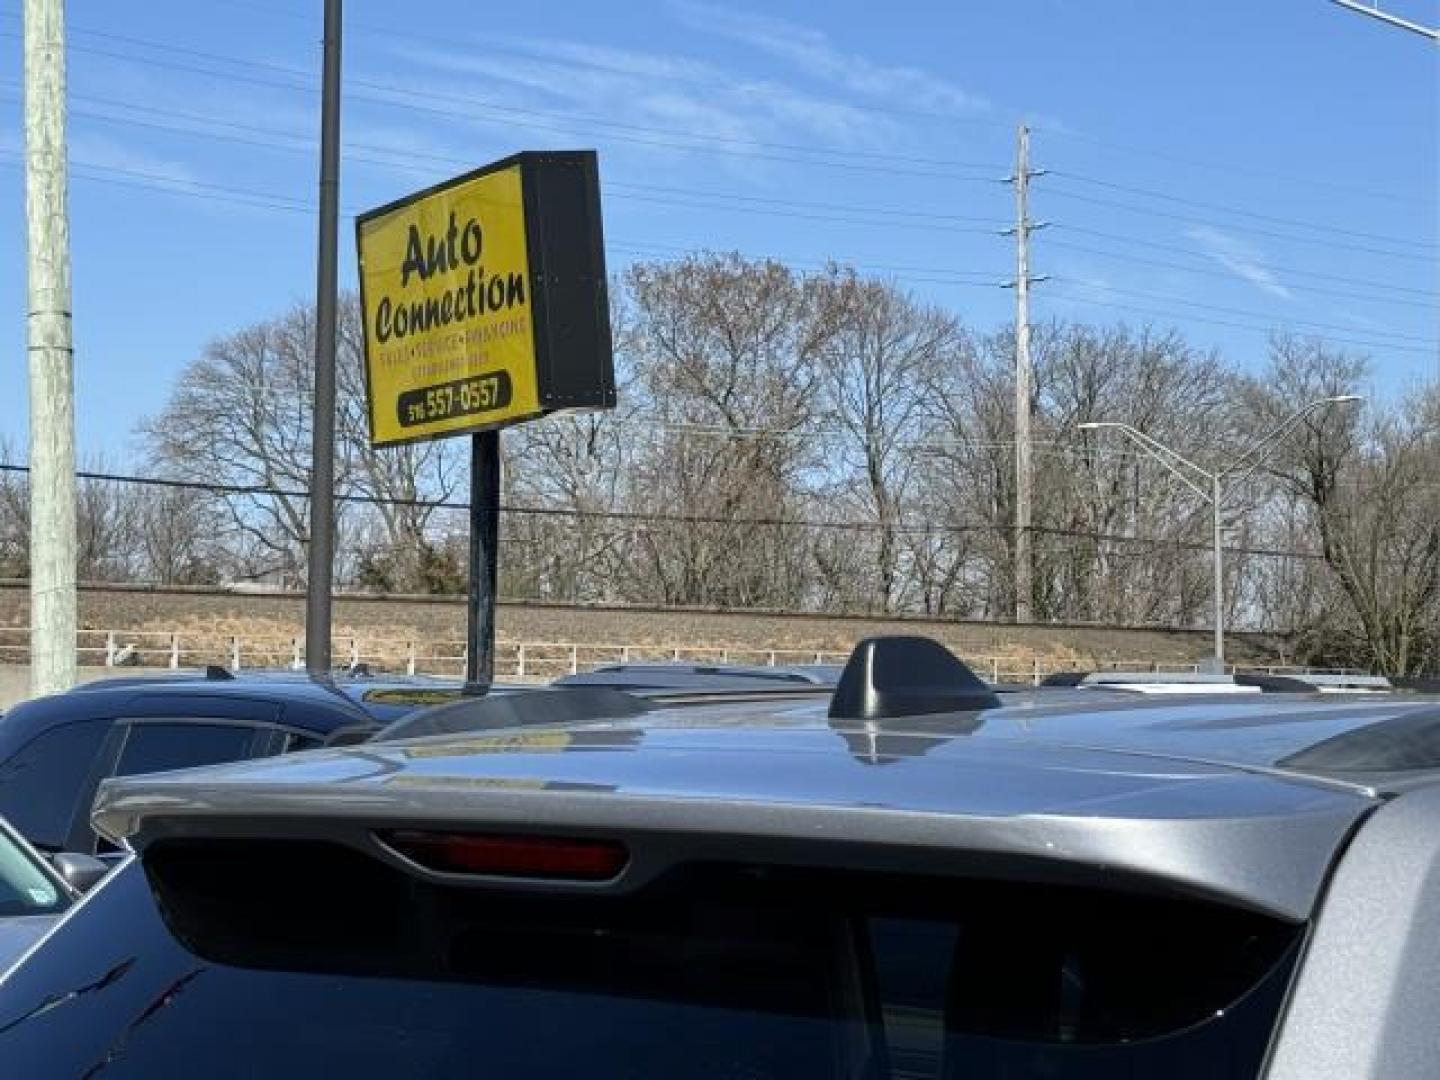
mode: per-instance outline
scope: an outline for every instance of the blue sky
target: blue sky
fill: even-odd
[[[1269,326],[1318,333],[1372,355],[1380,394],[1436,373],[1440,54],[1432,45],[1321,0],[1088,0],[709,3],[705,0],[476,4],[450,0],[348,0],[342,208],[351,214],[522,148],[594,147],[600,150],[610,268],[701,248],[780,256],[802,268],[836,257],[875,271],[989,329],[1012,317],[1013,242],[996,234],[1013,218],[1013,193],[1004,183],[1021,117],[1033,123],[1033,213],[1052,226],[1036,236],[1032,270],[1052,277],[1036,289],[1034,316],[1173,326],[1247,364],[1261,363]],[[83,452],[126,461],[136,420],[159,409],[178,371],[210,339],[313,298],[320,0],[149,0],[142,4],[69,0],[78,441]],[[0,378],[0,435],[23,445],[26,425],[19,0],[0,0]],[[1389,0],[1393,11],[1440,23],[1440,2]],[[349,221],[342,224],[342,284],[356,280]]]

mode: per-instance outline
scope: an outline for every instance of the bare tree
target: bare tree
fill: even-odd
[[[818,350],[831,329],[820,289],[775,262],[749,262],[736,255],[693,257],[674,264],[634,266],[626,280],[635,304],[634,393],[637,411],[654,424],[634,456],[628,501],[633,510],[665,516],[636,530],[627,565],[635,572],[629,586],[643,588],[647,598],[678,604],[800,606],[806,589],[805,551],[793,528],[750,524],[759,518],[782,522],[796,513],[799,481],[817,459],[810,435],[815,425]]]
[[[1440,511],[1425,493],[1440,471],[1439,398],[1433,387],[1365,423],[1353,410],[1329,410],[1311,415],[1277,451],[1274,475],[1306,502],[1322,556],[1346,605],[1342,619],[1328,621],[1331,656],[1347,631],[1352,643],[1348,655],[1386,674],[1408,675],[1435,663],[1437,600],[1440,595]],[[1262,425],[1273,426],[1300,402],[1357,391],[1369,369],[1364,359],[1329,348],[1318,340],[1278,337],[1272,341],[1270,363],[1265,381],[1249,387],[1248,401]]]
[[[0,578],[29,578],[29,489],[26,473],[7,471],[0,473]],[[17,465],[23,459],[7,436],[0,435],[0,460]]]
[[[214,340],[183,372],[164,410],[141,426],[152,454],[165,473],[184,480],[260,490],[227,493],[222,500],[240,542],[240,558],[257,571],[273,570],[293,581],[302,577],[308,536],[308,504],[313,386],[312,318],[307,310],[298,307],[286,315]],[[348,483],[345,461],[337,462],[337,485]]]
[[[303,574],[307,546],[313,392],[313,311],[298,306],[286,314],[218,339],[185,368],[164,410],[141,427],[148,446],[166,474],[188,481],[243,489],[223,493],[241,573],[278,573],[283,579],[298,580]],[[366,413],[360,316],[355,296],[342,297],[337,360],[336,496],[373,495],[361,511],[344,502],[336,509],[340,559],[358,566],[365,554],[346,541],[369,537],[368,554],[384,553],[387,579],[398,589],[424,589],[434,546],[428,532],[435,501],[451,497],[463,475],[457,466],[460,450],[455,442],[438,441],[376,451],[370,444]]]
[[[123,581],[132,578],[136,571],[136,541],[139,531],[139,511],[144,492],[140,489],[115,482],[90,479],[77,485],[77,576],[80,581]],[[91,459],[89,472],[107,472],[103,459]]]
[[[347,517],[355,529],[359,517],[379,523],[364,551],[354,553],[380,584],[391,590],[417,592],[452,591],[458,574],[433,532],[434,503],[452,498],[464,480],[465,440],[434,440],[378,449],[371,445],[366,403],[362,321],[357,298],[350,294],[342,298],[337,338],[337,450],[343,461],[347,490],[373,498],[362,507],[349,507]]]
[[[166,585],[211,585],[220,583],[226,554],[219,540],[222,515],[220,503],[205,493],[191,488],[142,488],[134,519],[139,551],[138,575],[142,580]]]
[[[837,430],[825,443],[836,452],[827,456],[831,479],[824,494],[850,518],[875,525],[866,535],[872,572],[862,575],[869,606],[890,612],[902,592],[900,526],[915,472],[916,444],[924,436],[926,396],[943,367],[954,362],[962,337],[953,316],[920,304],[891,284],[860,279],[854,272],[832,268],[824,292],[831,332],[821,339],[818,357],[822,380],[822,423]],[[844,540],[852,546],[860,535]]]
[[[613,283],[610,291],[618,408],[613,412],[554,417],[508,430],[502,445],[505,456],[504,497],[509,504],[538,511],[510,513],[502,523],[503,573],[508,595],[539,599],[591,602],[624,598],[627,592],[629,553],[635,542],[634,528],[616,516],[625,510],[628,480],[636,449],[645,435],[645,419],[637,410],[634,372],[635,316],[622,282]]]
[[[1053,326],[1043,341],[1037,382],[1041,404],[1040,437],[1052,444],[1042,452],[1036,521],[1053,531],[1053,540],[1042,544],[1037,576],[1047,612],[1053,617],[1113,622],[1185,624],[1208,618],[1207,502],[1176,481],[1163,466],[1128,443],[1106,436],[1079,436],[1078,424],[1093,420],[1125,422],[1207,468],[1219,468],[1228,458],[1237,440],[1233,401],[1234,374],[1217,354],[1197,352],[1175,333],[1124,327]],[[1147,543],[1109,542],[1099,536],[1143,537]]]

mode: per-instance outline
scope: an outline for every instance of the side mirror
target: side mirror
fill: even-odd
[[[106,863],[90,855],[68,852],[60,852],[51,857],[51,862],[55,869],[66,883],[78,893],[85,893],[107,875],[110,868]]]

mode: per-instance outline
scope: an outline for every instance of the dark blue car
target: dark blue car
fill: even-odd
[[[259,672],[237,676],[215,669],[204,675],[177,673],[170,676],[115,678],[20,704],[0,718],[0,815],[39,850],[104,854],[109,847],[90,829],[89,812],[98,785],[107,778],[201,766],[360,741],[416,709],[453,700],[460,694],[458,685],[431,680],[339,676],[331,681],[314,681],[301,673]]]

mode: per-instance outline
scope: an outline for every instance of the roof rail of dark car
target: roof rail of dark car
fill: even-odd
[[[420,710],[376,732],[371,740],[376,742],[507,728],[627,718],[666,706],[774,702],[779,698],[814,699],[824,687],[798,683],[775,689],[697,689],[653,688],[622,690],[604,686],[575,685],[518,690],[499,695],[480,695]],[[865,639],[856,646],[831,697],[828,711],[832,719],[870,722],[909,716],[964,713],[999,707],[1001,703],[995,693],[943,645],[923,637],[896,636]],[[346,731],[342,737],[350,738],[359,733]]]
[[[419,710],[378,731],[371,741],[386,741],[514,727],[623,718],[648,712],[655,707],[635,695],[602,687],[578,687],[562,690],[539,687],[532,690],[521,690],[494,695],[479,695]]]

